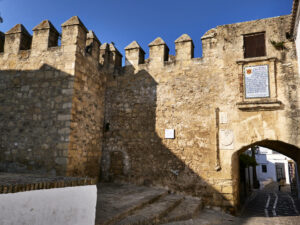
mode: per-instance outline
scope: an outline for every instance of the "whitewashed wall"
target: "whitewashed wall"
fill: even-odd
[[[273,154],[272,150],[266,148],[260,147],[260,152],[262,152],[265,154],[256,154],[256,160],[259,165],[256,168],[257,176],[258,180],[263,181],[270,179],[274,180],[272,181],[277,181],[275,163],[283,163],[285,168],[285,173],[286,183],[289,184],[290,182],[288,168],[288,161],[292,159],[282,154]],[[263,173],[262,170],[262,166],[263,164],[267,166],[267,173]]]
[[[89,185],[87,186],[82,186],[61,188],[40,190],[31,191],[7,194],[0,194],[0,224],[3,225],[95,225],[95,218],[97,194],[97,189],[95,185]]]

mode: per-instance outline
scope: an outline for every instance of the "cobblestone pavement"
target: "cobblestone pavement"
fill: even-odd
[[[286,191],[278,191],[278,187],[273,185],[273,187],[268,189],[257,191],[255,197],[248,203],[239,219],[241,219],[234,224],[257,225],[271,224],[274,225],[287,225],[291,224],[296,225],[300,224],[300,213],[299,215],[300,207],[300,200],[294,199],[291,196],[290,192]]]
[[[181,223],[175,225],[300,225],[300,200],[292,199],[290,192],[286,189],[280,192],[278,191],[278,187],[276,183],[274,183],[267,188],[263,190],[256,191],[252,199],[248,203],[244,209],[241,215],[237,217],[226,214],[221,211],[209,210],[203,210],[200,214],[199,218]]]

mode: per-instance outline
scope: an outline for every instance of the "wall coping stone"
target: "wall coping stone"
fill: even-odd
[[[160,37],[156,38],[155,40],[148,44],[149,47],[153,46],[166,45],[165,41]]]
[[[81,26],[86,32],[87,34],[88,32],[88,30],[87,29],[79,18],[78,16],[74,16],[72,17],[61,25],[61,27],[63,27],[77,25]]]
[[[180,37],[175,40],[175,43],[185,42],[189,42],[189,41],[193,42],[191,38],[188,34],[184,34],[180,36]]]
[[[113,42],[108,45],[109,49],[109,51],[114,52],[115,52],[121,55],[121,54],[117,48],[115,46]],[[105,44],[107,44],[106,42]]]
[[[100,47],[100,49],[108,50],[109,46],[109,44],[107,43],[103,43]]]
[[[87,33],[87,39],[93,39],[97,42],[98,42],[101,47],[101,43],[95,34],[92,30],[88,30],[90,31]]]
[[[0,194],[12,193],[44,189],[61,188],[66,187],[79,186],[88,185],[92,185],[96,184],[96,179],[90,178],[70,177],[56,176],[52,176],[36,174],[26,174],[8,173],[0,172]]]
[[[53,31],[58,34],[59,34],[59,33],[53,25],[49,20],[43,20],[43,21],[32,29],[32,31],[42,30],[46,30],[49,29]]]
[[[126,45],[125,50],[138,49],[140,49],[144,54],[145,52],[144,51],[138,43],[137,41],[135,41],[131,42],[127,47]]]
[[[4,34],[8,34],[8,35],[10,34],[23,33],[29,36],[31,36],[24,26],[22,24],[18,24],[16,25]]]

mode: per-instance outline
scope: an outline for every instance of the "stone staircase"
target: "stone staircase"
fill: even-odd
[[[165,189],[152,188],[127,184],[100,184],[98,187],[98,196],[96,218],[96,225],[144,225],[165,224],[177,221],[182,221],[191,219],[198,215],[202,207],[202,201],[198,198],[168,193]]]

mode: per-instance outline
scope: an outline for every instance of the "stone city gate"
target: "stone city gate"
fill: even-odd
[[[298,90],[299,78],[295,44],[285,33],[290,32],[291,15],[220,26],[210,30],[202,36],[203,57],[194,59],[194,42],[186,33],[175,40],[176,55],[169,55],[169,49],[162,38],[157,38],[149,44],[149,58],[145,59],[145,52],[135,40],[125,48],[125,67],[121,65],[122,56],[113,44],[101,43],[92,31],[88,31],[78,17],[73,17],[62,24],[62,35],[61,46],[57,46],[58,32],[47,19],[34,28],[32,37],[20,23],[0,37],[0,45],[0,91],[0,128],[1,132],[0,171],[26,171],[94,177],[107,180],[116,172],[119,180],[132,183],[159,186],[201,197],[206,204],[216,205],[233,210],[239,205],[238,186],[239,179],[237,157],[240,152],[256,144],[271,148],[288,156],[299,162],[300,95]],[[118,158],[115,162],[111,158],[115,153]],[[275,43],[285,43],[279,48]]]
[[[299,94],[298,90],[299,80],[294,43],[285,37],[290,23],[290,16],[285,16],[262,20],[221,26],[207,32],[202,38],[203,58],[193,58],[193,42],[186,34],[175,40],[176,56],[167,56],[168,48],[160,37],[149,44],[150,52],[149,59],[144,60],[144,52],[136,41],[125,48],[127,64],[119,76],[109,79],[106,100],[105,121],[110,123],[111,129],[104,134],[103,157],[101,166],[103,174],[108,174],[108,161],[105,156],[115,149],[122,149],[128,154],[130,170],[123,180],[139,184],[148,183],[159,186],[166,186],[171,189],[201,196],[208,204],[221,205],[225,207],[237,207],[239,203],[239,182],[238,155],[253,145],[259,144],[273,149],[299,161]],[[276,49],[270,40],[285,40],[285,49]]]
[[[239,156],[240,154],[253,146],[259,146],[268,148],[285,155],[293,159],[297,165],[298,171],[298,175],[299,173],[299,166],[298,168],[299,162],[299,148],[295,146],[276,140],[276,141],[266,139],[268,140],[264,140],[256,142],[247,146],[245,146],[239,150],[232,156],[232,160],[233,178],[234,179],[239,183],[240,176],[239,172],[240,172],[238,167],[239,165]],[[241,188],[238,184],[236,193],[237,195],[241,193],[241,192],[242,191],[237,189]],[[297,194],[299,190],[295,190],[295,194]],[[298,189],[298,186],[294,187]],[[296,185],[300,185],[296,183],[295,185]]]

